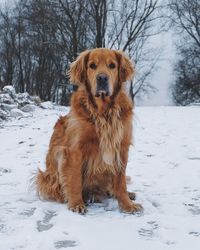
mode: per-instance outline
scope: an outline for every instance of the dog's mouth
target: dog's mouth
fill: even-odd
[[[95,97],[103,99],[105,99],[106,96],[109,96],[109,91],[104,90],[100,90],[96,92]]]

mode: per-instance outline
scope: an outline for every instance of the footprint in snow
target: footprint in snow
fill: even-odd
[[[4,224],[0,224],[0,233],[4,233],[6,230],[6,225]]]
[[[138,231],[139,235],[143,237],[147,240],[149,240],[153,238],[154,236],[155,238],[155,233],[158,228],[159,227],[157,222],[155,221],[150,221],[148,222],[147,223],[147,228],[140,228]]]
[[[192,203],[187,203],[189,204],[184,204],[187,208],[189,212],[190,212],[194,215],[200,215],[200,207],[199,206]]]
[[[146,238],[147,239],[151,239],[153,236],[153,230],[149,229],[141,228],[142,229],[138,230],[139,235]]]
[[[46,231],[53,227],[53,224],[49,223],[51,219],[55,216],[56,216],[56,213],[53,211],[47,211],[43,219],[44,220],[37,221],[37,230],[40,232]]]
[[[4,174],[11,173],[11,170],[9,169],[4,168],[0,168],[0,176],[2,176]]]
[[[34,213],[36,209],[37,208],[31,208],[29,209],[22,211],[24,212],[19,213],[19,215],[26,216],[27,217],[31,217]]]
[[[27,141],[19,141],[18,144],[23,144]]]
[[[200,232],[192,231],[190,232],[189,233],[189,234],[196,237],[200,237]]]
[[[77,246],[76,241],[70,240],[61,240],[63,241],[58,241],[54,243],[55,248],[58,249],[62,248],[73,247]]]

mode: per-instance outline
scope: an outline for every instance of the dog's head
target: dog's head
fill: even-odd
[[[132,78],[134,70],[133,65],[128,57],[122,52],[108,49],[100,48],[96,48],[96,49],[84,51],[78,57],[71,65],[69,73],[70,77],[70,81],[75,84],[85,86],[88,88],[89,84],[89,89],[94,98],[103,98],[112,96],[115,94],[116,90],[121,88],[122,83]]]

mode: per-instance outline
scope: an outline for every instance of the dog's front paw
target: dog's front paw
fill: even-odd
[[[81,204],[77,204],[69,207],[69,208],[71,211],[79,213],[83,215],[84,214],[87,212],[87,209],[84,203],[79,203]]]
[[[133,213],[142,212],[143,210],[143,209],[142,205],[141,205],[137,203],[136,203],[131,202],[127,204],[123,204],[121,207],[122,211],[126,213]]]

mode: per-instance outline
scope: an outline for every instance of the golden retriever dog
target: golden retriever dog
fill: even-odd
[[[127,192],[126,181],[126,169],[129,147],[131,143],[132,133],[133,104],[125,92],[124,87],[125,82],[133,77],[134,70],[133,65],[127,56],[123,52],[101,48],[84,51],[78,57],[71,65],[69,72],[70,82],[79,86],[77,91],[73,95],[71,99],[71,109],[68,115],[60,118],[55,125],[53,134],[51,138],[48,153],[46,159],[46,172],[38,171],[36,182],[38,193],[44,198],[61,202],[67,202],[70,210],[83,214],[87,211],[86,206],[87,202],[100,202],[107,197],[115,197],[118,201],[120,209],[124,212],[133,213],[142,210],[142,206],[132,201],[134,198],[134,193]]]

